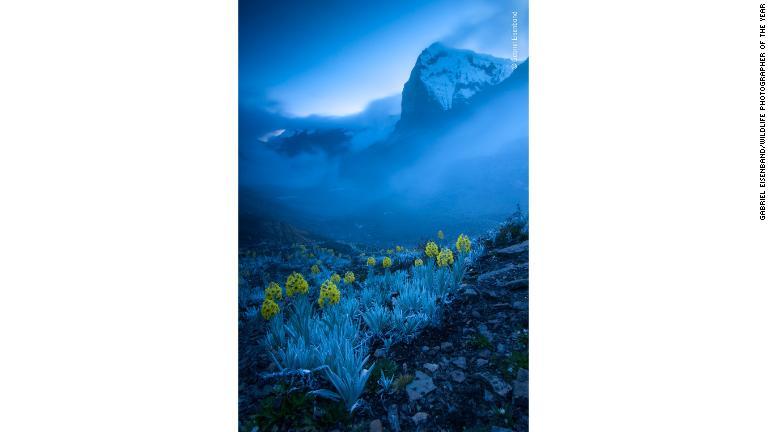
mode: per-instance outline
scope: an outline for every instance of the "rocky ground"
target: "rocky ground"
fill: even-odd
[[[262,381],[256,377],[260,371],[274,372],[277,368],[256,341],[264,336],[259,331],[248,329],[241,330],[240,377],[241,385],[240,414],[246,418],[254,413],[276,419],[277,425],[263,430],[276,431],[283,430],[302,431],[319,430],[365,432],[392,431],[528,431],[528,241],[487,242],[485,251],[467,271],[461,288],[444,307],[443,324],[437,328],[427,328],[409,343],[396,344],[387,352],[375,344],[370,348],[375,367],[363,396],[365,402],[351,417],[337,411],[337,404],[321,398],[305,397],[307,384],[295,379],[284,385]],[[390,391],[382,392],[378,383],[382,368],[386,376],[396,378]],[[241,431],[251,432],[261,430],[248,422],[241,424]],[[254,339],[247,344],[244,337]]]
[[[384,431],[528,431],[528,241],[488,251],[468,271],[461,290],[446,308],[445,323],[441,328],[425,330],[413,343],[393,347],[385,356],[395,365],[402,387],[380,395],[378,401],[372,401],[358,418],[357,430]],[[367,429],[360,426],[363,421],[369,421]]]

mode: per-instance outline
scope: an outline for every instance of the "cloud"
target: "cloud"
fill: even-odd
[[[440,39],[446,45],[511,59],[513,50],[512,31],[512,20],[515,13],[518,20],[518,37],[519,56],[521,60],[528,57],[528,6],[527,1],[514,1],[499,5],[489,13],[477,19],[466,23]]]

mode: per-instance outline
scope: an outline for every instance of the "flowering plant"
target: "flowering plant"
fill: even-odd
[[[425,248],[425,252],[428,257],[434,257],[438,255],[438,247],[436,243],[431,241],[427,243]]]
[[[354,282],[355,282],[355,274],[351,271],[349,271],[345,273],[344,280],[345,284],[350,284]]]
[[[443,248],[437,256],[437,264],[441,267],[453,264],[454,260],[454,257],[451,249]]]
[[[335,304],[339,302],[340,298],[340,293],[335,283],[330,280],[326,280],[321,286],[320,291],[320,296],[318,300],[318,303],[321,308],[326,304]]]
[[[269,320],[277,314],[280,310],[278,305],[270,298],[266,298],[263,303],[261,309],[261,314],[265,320]]]
[[[461,234],[460,234],[456,242],[456,248],[458,252],[463,253],[467,253],[470,251],[471,247],[471,242],[467,235]]]
[[[295,294],[306,294],[308,291],[308,283],[300,273],[295,272],[288,276],[286,284],[286,293],[289,298]]]
[[[265,290],[265,298],[272,300],[282,300],[282,289],[279,284],[275,282],[271,282]]]

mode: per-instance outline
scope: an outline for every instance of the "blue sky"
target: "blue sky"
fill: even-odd
[[[520,60],[527,58],[527,0],[423,0],[357,1],[341,0],[311,1],[245,1],[240,1],[239,42],[240,105],[247,108],[262,108],[288,116],[325,115],[345,115],[361,111],[371,101],[399,93],[419,53],[432,42],[441,41],[448,45],[509,58],[512,54],[511,29],[511,13],[517,10],[520,20]]]

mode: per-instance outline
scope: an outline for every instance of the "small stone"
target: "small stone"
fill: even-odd
[[[514,384],[513,396],[516,398],[528,399],[528,392],[529,386],[528,382],[515,381]]]
[[[426,421],[429,415],[430,414],[428,414],[424,412],[418,412],[412,416],[412,420],[417,424]]]
[[[422,372],[417,370],[415,373],[414,380],[405,387],[410,401],[414,401],[420,399],[428,393],[436,389],[431,377]]]
[[[528,379],[528,370],[524,369],[518,369],[516,379],[514,383],[514,389],[513,394],[515,398],[528,398],[528,386],[529,388]]]
[[[492,389],[499,395],[503,397],[514,389],[507,383],[497,376],[486,373],[477,374],[491,385]]]
[[[466,362],[466,358],[462,356],[462,357],[453,358],[451,362],[456,366],[462,369],[466,369],[467,365]]]
[[[517,381],[528,382],[529,378],[529,373],[527,369],[521,369],[523,368],[519,369],[518,368],[516,379]]]
[[[527,302],[519,301],[515,301],[513,304],[513,308],[517,310],[524,310],[528,309],[528,304]]]
[[[478,332],[484,336],[489,342],[493,340],[494,337],[492,333],[490,332],[485,324],[480,324],[478,327]]]
[[[476,363],[477,367],[483,367],[487,365],[489,363],[488,360],[481,358],[480,358],[476,360]]]
[[[427,346],[422,346],[421,348],[422,352],[427,352],[431,349]]]
[[[459,383],[464,382],[466,377],[464,373],[460,371],[452,371],[450,375],[452,380]]]
[[[464,290],[464,294],[470,296],[475,296],[478,294],[477,291],[472,288],[467,288]]]
[[[383,426],[381,420],[377,419],[371,422],[369,427],[369,431],[372,432],[382,432],[383,430]]]
[[[473,317],[478,319],[481,318],[481,314],[476,310],[473,310],[471,314]]]
[[[486,359],[490,358],[491,354],[490,350],[486,349],[482,349],[478,354],[481,358],[485,358]]]
[[[495,399],[493,395],[494,394],[490,392],[486,389],[484,389],[484,400],[487,402],[491,402]]]
[[[443,342],[442,344],[441,342],[440,349],[443,351],[451,351],[453,348],[453,344],[450,342]]]
[[[497,426],[493,426],[491,429],[491,432],[515,432],[511,429]]]
[[[423,367],[433,373],[437,370],[439,366],[437,364],[431,363],[425,363]]]
[[[506,348],[504,344],[499,343],[496,348],[498,353],[504,353]]]

